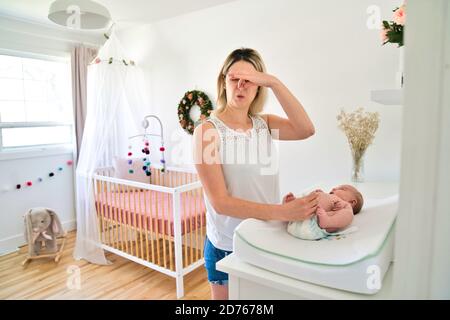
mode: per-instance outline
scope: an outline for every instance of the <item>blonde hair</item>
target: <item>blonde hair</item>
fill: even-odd
[[[217,108],[214,113],[215,115],[222,113],[225,109],[227,105],[227,100],[225,88],[225,78],[228,71],[233,64],[239,61],[245,61],[251,63],[258,72],[266,72],[264,63],[259,53],[255,50],[247,48],[241,48],[235,50],[228,55],[222,67],[217,80]],[[251,116],[259,114],[263,109],[266,100],[267,90],[265,87],[260,86],[254,99],[250,105],[248,113]]]

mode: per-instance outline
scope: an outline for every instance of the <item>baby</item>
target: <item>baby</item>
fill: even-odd
[[[317,240],[331,235],[335,235],[352,232],[353,230],[340,231],[350,225],[355,214],[359,213],[363,205],[364,200],[361,194],[357,189],[350,185],[341,185],[332,189],[329,194],[325,193],[321,190],[315,190],[318,194],[318,207],[315,214],[312,218],[302,221],[295,221],[288,224],[287,231],[292,235],[299,238],[309,240]],[[283,198],[283,204],[296,199],[291,192]]]

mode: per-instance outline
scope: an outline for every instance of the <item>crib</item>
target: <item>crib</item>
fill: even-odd
[[[151,168],[150,183],[146,183],[114,178],[114,167],[98,168],[93,177],[95,200],[101,246],[105,250],[175,278],[177,298],[182,298],[184,294],[183,277],[204,263],[203,252],[203,245],[206,234],[205,210],[202,187],[196,173],[187,169],[175,168]]]

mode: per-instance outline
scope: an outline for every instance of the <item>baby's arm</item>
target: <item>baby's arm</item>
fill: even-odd
[[[316,213],[318,218],[318,223],[320,227],[328,232],[335,232],[340,229],[344,228],[351,224],[354,215],[352,207],[349,203],[344,201],[341,201],[336,205],[342,209],[334,210],[327,212],[322,208],[318,208]]]

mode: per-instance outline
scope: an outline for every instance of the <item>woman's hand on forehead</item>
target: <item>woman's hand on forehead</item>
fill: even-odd
[[[238,88],[247,88],[256,84],[252,83],[251,82],[251,81],[245,78],[245,74],[239,73],[228,73],[227,75],[231,82],[232,81],[238,81]]]
[[[231,80],[239,79],[240,85],[244,85],[246,87],[255,85],[258,86],[271,87],[277,82],[277,78],[271,75],[262,72],[256,71],[238,72],[229,72],[228,75]],[[238,84],[238,88],[240,88],[239,83]]]
[[[230,81],[235,82],[237,81],[237,88],[240,89],[244,89],[249,88],[253,86],[255,86],[257,85],[241,77],[235,76],[237,75],[232,75],[228,74]]]

